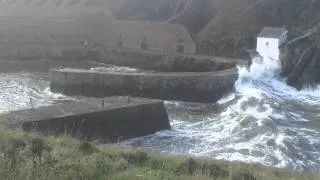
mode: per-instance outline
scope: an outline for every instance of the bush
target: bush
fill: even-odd
[[[147,161],[148,159],[148,153],[144,151],[138,150],[137,151],[127,152],[122,152],[121,151],[120,156],[126,160],[131,164],[137,165],[141,165]]]
[[[81,143],[80,142],[79,148],[78,146],[79,151],[83,153],[84,155],[88,155],[98,152],[99,150],[94,146],[90,143],[86,141],[85,141]]]

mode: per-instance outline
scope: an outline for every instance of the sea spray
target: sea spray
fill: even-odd
[[[221,108],[218,112],[199,115],[189,109],[188,103],[176,102],[168,102],[167,105],[173,130],[169,131],[160,132],[150,136],[135,139],[121,144],[148,148],[165,153],[180,154],[190,154],[198,156],[207,156],[211,158],[249,162],[253,162],[280,167],[290,167],[298,169],[309,169],[317,171],[320,167],[320,124],[318,121],[320,114],[319,88],[315,89],[306,89],[299,91],[286,85],[285,81],[279,76],[281,68],[278,62],[268,58],[255,57],[250,68],[242,67],[238,67],[239,77],[235,84],[235,90],[218,101],[217,105]],[[201,119],[195,123],[194,119]]]
[[[210,158],[253,162],[281,167],[292,167],[298,169],[308,169],[316,171],[320,169],[320,91],[320,86],[312,89],[308,88],[299,91],[286,85],[285,81],[279,76],[280,66],[276,61],[255,58],[250,68],[238,67],[239,77],[234,86],[234,90],[221,99],[215,104],[192,104],[180,102],[165,102],[171,121],[172,130],[159,132],[152,135],[120,143],[127,146],[142,147],[169,154],[183,154],[201,156],[206,156]],[[30,108],[30,97],[38,102],[35,106],[45,106],[73,98],[49,92],[49,82],[41,78],[40,74],[26,73],[0,74],[0,112]]]
[[[60,94],[51,93],[48,87],[50,82],[43,80],[39,74],[26,73],[22,72],[23,73],[15,73],[1,74],[0,79],[0,113],[16,110],[23,109],[33,108],[50,105],[56,103],[60,101],[64,101],[70,99]]]

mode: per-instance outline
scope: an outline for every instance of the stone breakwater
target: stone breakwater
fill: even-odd
[[[53,69],[50,71],[51,91],[68,95],[77,96],[99,97],[116,96],[130,96],[137,97],[154,98],[166,100],[171,100],[193,102],[197,102],[210,103],[215,102],[225,95],[229,91],[233,90],[233,85],[237,78],[237,68],[232,68],[224,71],[208,72],[201,72],[197,73],[191,72],[182,72],[164,73],[160,72],[156,73],[145,72],[135,73],[99,72],[90,70],[66,69]]]
[[[93,98],[88,98],[84,101],[76,101],[32,109],[22,110],[12,112],[0,115],[1,119],[8,120],[10,127],[16,128],[22,127],[23,130],[29,132],[33,131],[43,133],[49,135],[65,135],[77,138],[89,140],[100,140],[104,142],[114,142],[120,140],[152,134],[161,130],[170,129],[170,126],[167,113],[163,102],[159,100],[146,99],[142,98],[118,97],[110,97],[108,98],[99,99]]]

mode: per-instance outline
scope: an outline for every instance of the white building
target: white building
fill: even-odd
[[[275,60],[279,60],[280,51],[279,48],[282,44],[286,42],[287,38],[287,34],[288,32],[285,28],[281,28],[265,27],[259,34],[257,38],[257,47],[256,51],[262,56],[267,56]]]

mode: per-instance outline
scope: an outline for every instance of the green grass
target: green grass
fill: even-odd
[[[0,179],[9,180],[32,180],[36,179],[61,180],[67,179],[74,180],[102,180],[106,179],[117,180],[163,180],[161,179],[184,180],[212,179],[221,180],[281,180],[285,179],[294,180],[313,180],[320,179],[320,176],[305,172],[294,172],[284,169],[280,169],[253,164],[248,164],[236,162],[231,162],[179,156],[180,157],[170,157],[157,154],[138,149],[126,149],[109,146],[99,147],[84,141],[80,141],[70,138],[45,137],[16,131],[3,130],[0,134]]]

